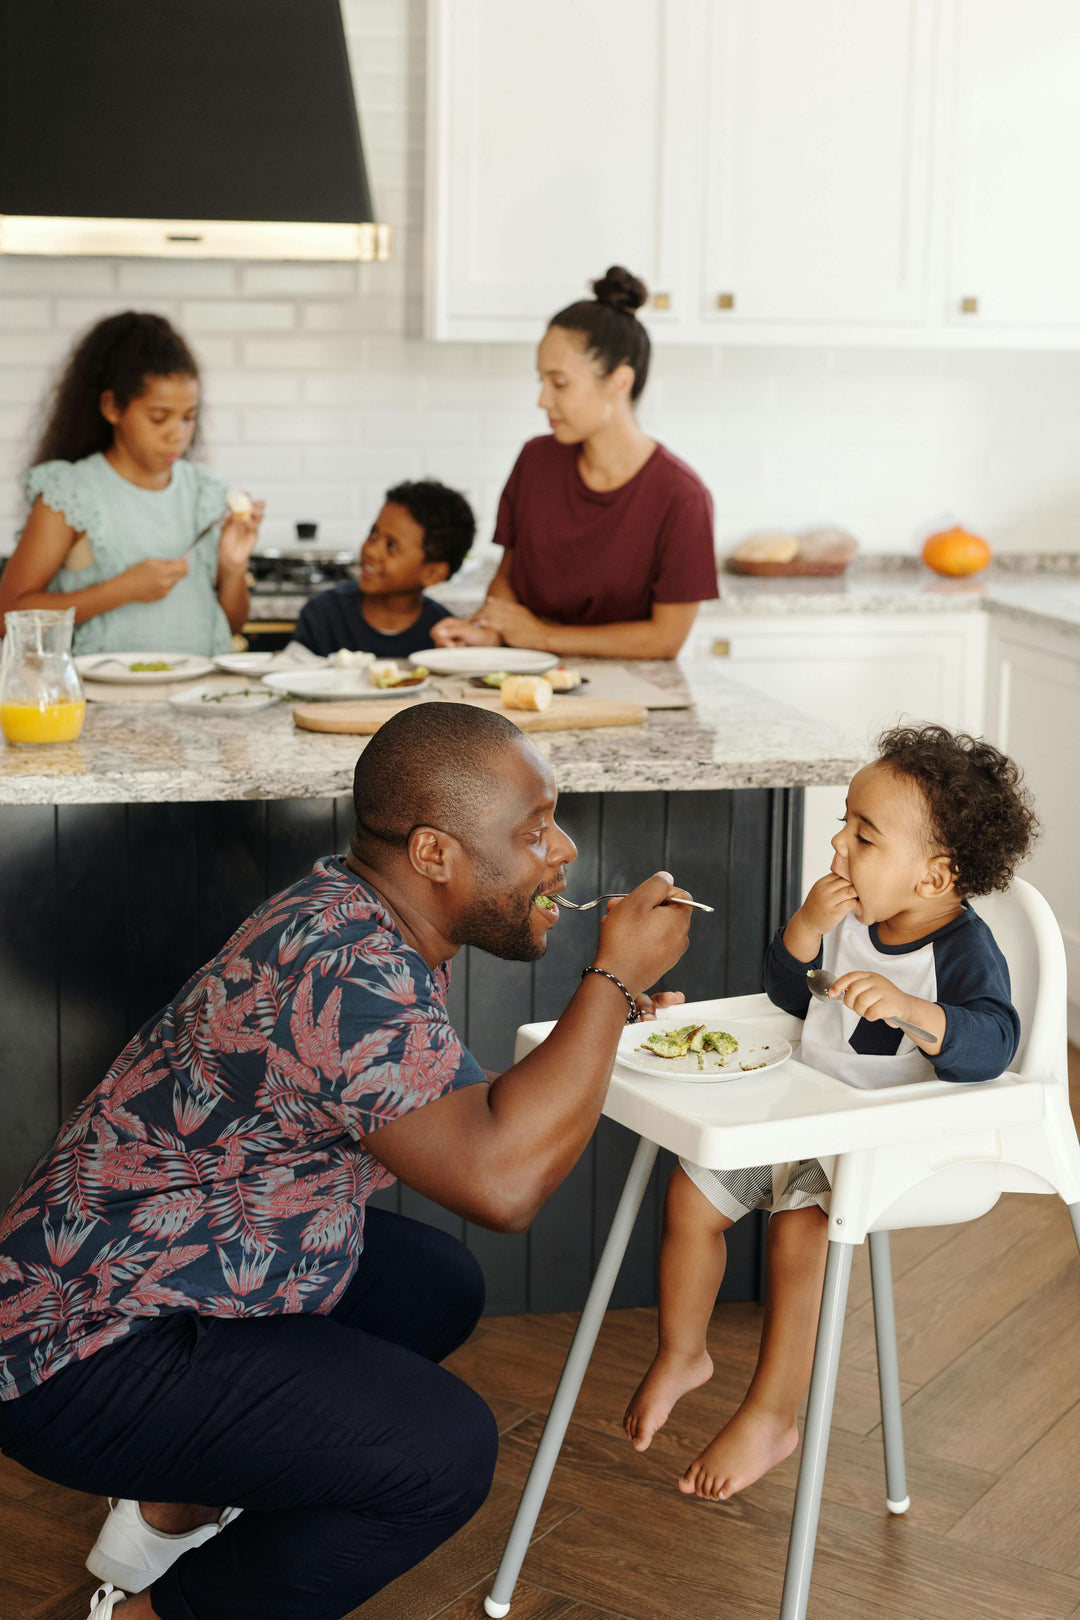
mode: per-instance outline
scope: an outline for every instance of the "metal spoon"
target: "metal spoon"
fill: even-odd
[[[582,903],[572,902],[562,895],[552,897],[559,906],[575,911],[589,911],[605,900],[626,897],[626,892],[621,893],[603,894],[588,902]],[[695,900],[672,896],[665,904],[678,904],[696,908],[711,914],[716,909],[706,904]]]
[[[827,993],[836,981],[836,976],[822,969],[810,969],[807,973],[807,980],[810,991],[815,998],[836,1003],[834,999]],[[931,1032],[900,1019],[886,1020],[889,1027],[898,1028],[911,1036],[934,1043],[937,1039]]]

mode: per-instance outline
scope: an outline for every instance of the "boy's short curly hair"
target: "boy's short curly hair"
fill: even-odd
[[[473,543],[476,529],[475,517],[468,501],[462,494],[433,479],[401,482],[386,492],[385,500],[403,507],[424,532],[423,543],[425,561],[431,563],[446,562],[449,578],[458,571]]]
[[[957,893],[963,898],[1006,889],[1038,834],[1039,825],[1028,790],[1022,784],[1022,771],[1016,763],[987,741],[934,724],[895,726],[877,737],[878,762],[915,782],[925,798],[930,835],[951,858]]]

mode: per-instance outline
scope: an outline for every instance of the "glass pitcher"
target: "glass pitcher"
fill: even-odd
[[[79,736],[85,715],[85,697],[71,652],[75,608],[60,610],[9,611],[6,615],[2,662],[0,666],[0,729],[9,743],[50,743],[71,741]]]

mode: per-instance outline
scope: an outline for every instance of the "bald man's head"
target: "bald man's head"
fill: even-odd
[[[498,760],[509,748],[522,748],[523,734],[504,716],[480,707],[444,702],[420,703],[396,715],[375,734],[358,759],[354,779],[355,830],[352,841],[353,855],[375,867],[383,866],[389,849],[405,850],[413,828],[432,826],[450,834],[471,850],[476,827],[499,789]]]

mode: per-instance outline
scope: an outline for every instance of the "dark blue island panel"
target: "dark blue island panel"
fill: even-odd
[[[97,1084],[132,1034],[165,1003],[259,902],[307,874],[316,858],[346,848],[353,818],[350,798],[115,805],[4,806],[0,817],[0,1208],[6,1202],[66,1114]],[[569,886],[575,897],[624,890],[661,867],[717,910],[694,916],[689,950],[668,984],[692,999],[756,991],[769,934],[798,902],[802,790],[766,789],[568,794],[559,801],[559,820],[579,846]],[[468,1225],[405,1187],[391,1188],[377,1201],[463,1235],[485,1268],[492,1314],[580,1308],[633,1151],[633,1135],[604,1119],[582,1158],[527,1234],[500,1235]],[[467,949],[455,960],[450,1010],[453,1023],[483,1066],[496,1070],[509,1064],[519,1024],[559,1016],[594,951],[599,918],[564,912],[540,962],[518,965]],[[673,1161],[661,1154],[612,1302],[619,1307],[656,1303],[655,1263],[663,1189]],[[724,1299],[759,1298],[763,1258],[762,1221],[744,1221],[731,1235]]]

